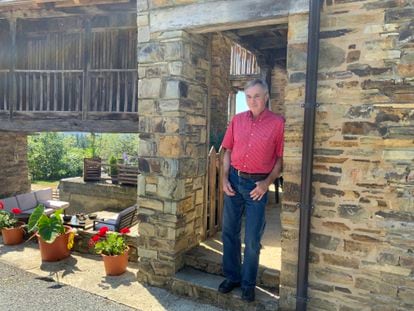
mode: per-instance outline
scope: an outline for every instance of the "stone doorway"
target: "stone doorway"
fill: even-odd
[[[284,91],[287,84],[286,62],[287,40],[287,24],[279,24],[249,28],[245,28],[222,31],[218,33],[210,34],[211,42],[210,119],[210,146],[215,146],[217,151],[228,123],[236,111],[236,96],[238,92],[242,91],[246,82],[255,78],[265,79],[269,85],[270,90],[269,110],[284,116],[285,111],[284,100]],[[269,201],[266,211],[266,227],[262,242],[257,285],[274,294],[278,294],[281,264],[281,222],[280,218],[281,206],[281,190],[277,199],[275,193],[280,190],[278,185],[272,185],[269,194]],[[185,266],[205,271],[211,274],[221,275],[222,245],[220,231],[213,236],[207,239],[186,253],[184,260]],[[239,58],[235,58],[234,46],[237,46]],[[242,240],[244,236],[244,226],[242,226]],[[256,66],[250,64],[256,62]]]

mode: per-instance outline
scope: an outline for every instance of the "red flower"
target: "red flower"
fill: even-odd
[[[121,234],[125,234],[130,233],[130,229],[126,227],[127,228],[122,228],[120,231]]]
[[[0,201],[0,210],[3,210],[4,209],[4,205],[3,201]]]
[[[17,207],[11,209],[12,214],[13,213],[17,215],[17,214],[21,214],[22,212],[23,211],[19,208],[15,208]]]
[[[99,235],[95,235],[89,240],[88,245],[90,247],[92,247],[99,241],[100,237]]]
[[[95,235],[90,239],[93,240],[95,242],[99,241],[100,237],[99,235]]]
[[[98,232],[99,236],[105,236],[106,232],[110,231],[109,230],[109,228],[105,226],[101,228],[100,227],[99,234]]]

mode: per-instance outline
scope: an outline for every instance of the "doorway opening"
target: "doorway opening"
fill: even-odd
[[[269,87],[270,99],[268,103],[269,110],[283,116],[285,113],[284,96],[287,83],[286,58],[287,52],[287,24],[278,24],[249,28],[233,29],[211,34],[211,92],[210,131],[211,135],[210,146],[214,146],[218,151],[228,123],[233,115],[248,109],[245,103],[243,88],[245,84],[252,79],[260,78],[266,81]],[[214,170],[214,176],[208,178],[217,180],[213,189],[209,181],[208,200],[205,216],[207,220],[205,239],[200,245],[186,254],[186,265],[215,274],[221,274],[222,247],[221,236],[222,195],[220,195],[220,164]],[[266,227],[262,242],[257,285],[262,286],[274,294],[278,294],[281,263],[281,226],[280,215],[282,199],[281,183],[276,183],[270,187],[269,200],[266,210]],[[220,162],[220,151],[214,161]],[[216,195],[211,196],[212,191],[217,191]],[[242,225],[242,242],[244,236]]]

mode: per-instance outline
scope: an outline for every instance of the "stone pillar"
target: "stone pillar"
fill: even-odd
[[[304,112],[300,105],[304,102],[307,44],[308,14],[289,15],[288,26],[287,69],[289,79],[289,83],[285,90],[285,108],[286,124],[283,178],[284,176],[284,191],[281,218],[282,229],[281,234],[282,260],[280,282],[280,304],[283,310],[295,310],[295,305],[298,246],[299,212],[297,205],[300,199],[301,165],[303,120]],[[294,77],[302,77],[299,79]]]
[[[139,229],[140,239],[138,251],[140,269],[138,275],[139,280],[153,285],[164,286],[168,281],[183,264],[182,254],[199,243],[202,233],[207,147],[208,83],[210,66],[209,57],[209,41],[207,36],[190,34],[184,31],[176,31],[152,33],[149,28],[146,1],[138,1],[138,27],[139,123],[140,138],[139,155],[140,174],[138,182],[138,200],[140,224]]]
[[[1,154],[0,169],[0,198],[11,196],[17,194],[30,192],[30,185],[27,158],[27,135],[22,133],[0,132],[0,150]]]

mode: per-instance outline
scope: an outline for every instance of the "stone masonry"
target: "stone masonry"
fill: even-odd
[[[224,136],[227,125],[227,122],[229,95],[233,92],[230,80],[230,71],[231,49],[232,42],[227,38],[219,34],[212,34],[212,41],[211,51],[212,55],[211,83],[210,90],[211,88],[210,110],[210,145],[214,145],[217,151],[219,149],[222,140]]]
[[[330,1],[326,0],[321,15],[321,33],[319,67],[318,100],[320,106],[317,111],[313,185],[314,193],[314,208],[311,223],[311,235],[309,285],[309,310],[414,310],[414,257],[413,253],[414,203],[414,146],[413,142],[414,124],[414,57],[413,46],[414,30],[413,23],[414,9],[412,1]],[[286,96],[287,128],[284,168],[285,176],[285,192],[282,216],[282,247],[281,302],[285,309],[293,308],[296,283],[298,227],[298,210],[295,204],[299,201],[300,183],[300,161],[302,112],[298,105],[303,101],[306,58],[305,19],[291,16],[289,21],[288,71],[289,83]]]
[[[413,242],[414,172],[413,115],[414,101],[413,2],[409,0],[389,1],[367,0],[325,0],[322,7],[318,94],[313,173],[314,207],[311,222],[311,234],[309,284],[309,310],[412,310],[414,306],[414,270]],[[283,107],[277,106],[286,117],[284,172],[285,186],[282,213],[282,264],[280,280],[280,304],[283,310],[293,310],[295,305],[299,223],[298,204],[300,191],[301,159],[305,82],[308,16],[307,1],[264,1],[151,0],[138,2],[138,19],[139,35],[138,54],[140,134],[140,168],[143,173],[139,181],[138,201],[142,222],[140,229],[142,240],[138,250],[141,262],[139,279],[158,285],[165,285],[170,277],[182,266],[182,253],[196,244],[202,234],[201,226],[204,197],[205,158],[207,147],[208,104],[211,64],[211,41],[208,32],[257,26],[257,20],[269,19],[265,23],[288,23],[287,81]],[[272,79],[279,80],[274,70]]]
[[[287,85],[287,74],[286,70],[283,66],[277,65],[272,69],[271,83],[270,106],[271,111],[281,115],[285,116],[286,112],[285,111],[285,107],[286,107],[284,103],[285,99],[285,89]]]
[[[17,194],[30,192],[30,184],[27,160],[27,134],[17,133],[0,132],[0,149],[1,153],[0,170],[1,174],[0,181],[0,198],[2,198]]]
[[[138,189],[139,216],[141,221],[139,228],[140,242],[138,249],[140,269],[137,279],[155,285],[165,285],[183,264],[183,253],[199,243],[202,235],[203,213],[207,147],[208,83],[210,68],[209,40],[207,36],[192,34],[182,31],[152,32],[148,23],[148,7],[145,1],[138,1],[138,31],[139,119],[140,140],[139,157],[140,174]],[[150,1],[151,7],[155,6],[158,2]]]

